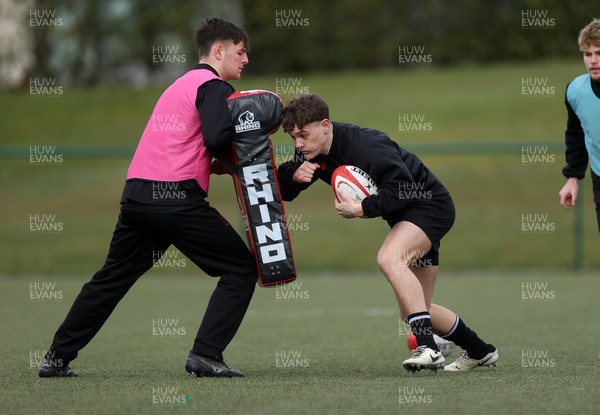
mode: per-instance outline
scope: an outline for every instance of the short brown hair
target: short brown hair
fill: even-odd
[[[317,95],[312,93],[308,94],[301,94],[293,98],[284,109],[282,115],[282,125],[285,132],[287,133],[291,131],[296,127],[301,128],[310,123],[317,121],[321,121],[324,119],[329,118],[329,109],[327,104],[324,99]]]
[[[579,32],[578,42],[581,51],[591,46],[600,46],[600,19],[595,18]]]
[[[245,30],[222,18],[211,18],[206,20],[196,32],[196,41],[200,57],[208,55],[213,44],[219,41],[231,41],[236,45],[242,41],[247,50],[249,48],[248,41],[248,36]]]

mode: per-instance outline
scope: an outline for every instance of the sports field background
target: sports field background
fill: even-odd
[[[450,190],[457,208],[457,222],[442,244],[442,265],[450,269],[524,269],[571,270],[573,259],[573,212],[566,212],[558,205],[558,192],[563,184],[565,110],[563,102],[564,86],[582,70],[580,62],[547,61],[537,64],[395,71],[308,75],[296,77],[304,88],[324,96],[330,102],[332,119],[382,129],[409,150],[414,149]],[[2,159],[0,182],[3,195],[0,252],[0,273],[12,276],[35,274],[89,274],[103,262],[118,212],[118,203],[131,154],[162,87],[139,89],[130,88],[66,89],[61,97],[33,97],[24,92],[1,93],[2,145],[21,147],[18,156]],[[322,183],[318,183],[286,207],[299,272],[362,270],[376,270],[375,256],[388,225],[380,220],[344,220],[334,213],[331,189]],[[600,267],[600,257],[594,254],[600,248],[589,178],[581,183],[585,214],[584,264],[587,270]],[[209,199],[240,231],[241,224],[230,176],[213,176]],[[30,163],[30,146],[52,146],[63,159],[58,165]],[[30,231],[31,215],[48,214],[63,226],[58,234]],[[78,157],[67,152],[70,147],[116,147],[123,157]],[[551,95],[523,95],[522,78],[544,78],[556,91]],[[281,131],[272,136],[277,163],[288,159],[293,149],[291,140]],[[258,88],[276,90],[275,77],[245,79],[235,84],[238,89]],[[431,132],[400,132],[400,117],[419,117]],[[543,149],[546,158],[524,164],[522,144]],[[523,232],[523,217],[539,218],[541,232]],[[435,151],[435,144],[454,146],[451,155]],[[470,155],[471,144],[487,153]],[[514,145],[497,153],[497,144]],[[179,271],[196,273],[194,267],[183,267]],[[23,115],[35,113],[35,123]],[[292,96],[282,94],[284,101]]]
[[[248,373],[245,379],[187,379],[182,366],[215,283],[174,250],[170,258],[141,279],[98,335],[72,366],[82,374],[78,379],[39,380],[36,374],[38,361],[82,285],[102,265],[118,213],[118,202],[129,160],[127,153],[136,143],[162,87],[78,90],[66,88],[61,97],[33,97],[25,92],[0,93],[1,145],[21,148],[22,153],[1,159],[0,286],[0,332],[4,333],[0,351],[5,358],[0,374],[0,413],[140,413],[351,414],[374,413],[594,413],[599,403],[598,292],[599,242],[589,179],[583,182],[585,221],[585,269],[582,274],[571,271],[573,212],[566,212],[558,205],[558,192],[564,183],[562,144],[566,113],[563,102],[564,86],[583,69],[577,58],[570,62],[556,61],[505,65],[301,75],[288,74],[330,102],[332,119],[382,129],[406,148],[426,149],[419,154],[451,191],[457,207],[457,223],[443,242],[437,301],[457,310],[477,332],[500,348],[499,366],[466,374],[433,373],[408,374],[399,365],[408,353],[404,346],[406,330],[398,321],[397,306],[387,282],[376,269],[375,254],[388,229],[382,220],[340,219],[333,210],[331,190],[320,182],[285,209],[293,219],[292,240],[300,278],[286,289],[258,288],[245,322],[225,355],[230,365]],[[238,229],[242,228],[230,177],[213,177],[209,199]],[[28,146],[64,147],[63,161],[57,165],[31,165]],[[68,154],[68,147],[118,146],[123,157],[76,157]],[[522,78],[546,78],[556,91],[548,96],[523,96],[521,88]],[[523,165],[521,143],[546,146],[554,162]],[[51,214],[64,226],[59,233],[30,232],[31,214]],[[555,229],[548,233],[522,233],[522,216],[529,214],[545,215]],[[432,143],[490,144],[490,154],[469,154],[469,145],[460,144],[464,153],[441,154],[431,149]],[[399,115],[423,116],[433,131],[410,134],[399,131]],[[236,81],[236,89],[276,89],[274,76]],[[290,153],[291,140],[279,131],[272,139],[280,162]],[[172,322],[175,332],[165,336],[154,335],[153,319]],[[493,153],[497,143],[514,143],[514,150]]]

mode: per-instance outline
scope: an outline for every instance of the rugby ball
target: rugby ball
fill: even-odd
[[[443,356],[445,357],[449,355],[454,351],[456,347],[455,343],[444,339],[434,334],[433,336],[435,342]],[[410,331],[407,338],[407,347],[411,350],[416,349],[417,343],[415,335]]]
[[[365,198],[372,195],[375,195],[379,192],[377,186],[373,180],[368,174],[358,167],[350,165],[342,165],[334,170],[331,179],[331,183],[334,194],[337,200],[340,201],[339,196],[340,192],[343,192],[359,203]]]

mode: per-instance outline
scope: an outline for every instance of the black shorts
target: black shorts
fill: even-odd
[[[599,233],[600,231],[600,176],[599,176],[592,171],[591,171],[593,190],[594,195],[594,199],[596,210],[598,227]]]
[[[455,220],[455,209],[453,201],[450,195],[446,195],[439,198],[413,204],[389,218],[386,219],[390,227],[402,221],[411,222],[420,228],[428,237],[432,245],[432,249],[419,260],[410,265],[418,267],[435,266],[439,265],[439,249],[441,240],[446,233],[452,228]]]

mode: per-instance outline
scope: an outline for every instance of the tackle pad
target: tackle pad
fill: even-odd
[[[279,128],[283,105],[279,97],[270,91],[260,90],[236,92],[227,98],[227,103],[235,130],[232,161],[238,174],[233,176],[238,200],[250,249],[254,255],[257,263],[259,285],[266,286],[296,280],[296,272],[292,253],[291,244],[283,202],[280,195],[270,137]]]

